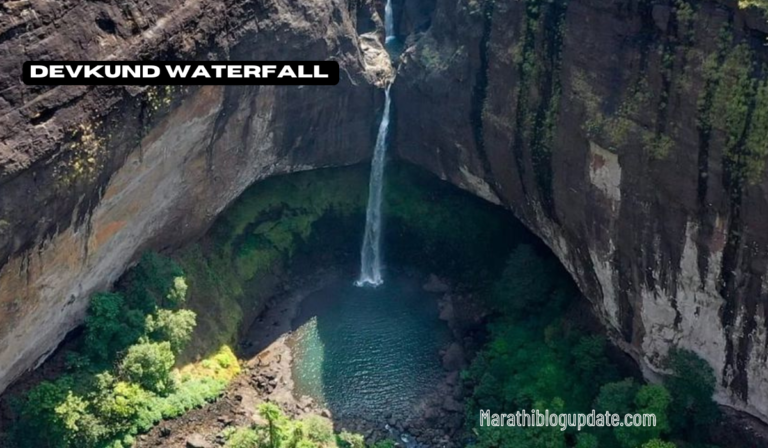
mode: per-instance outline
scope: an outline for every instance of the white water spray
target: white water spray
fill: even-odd
[[[381,255],[382,211],[382,203],[385,159],[387,144],[387,139],[390,115],[390,87],[388,86],[385,92],[385,103],[383,116],[379,128],[372,162],[369,189],[369,195],[366,216],[366,222],[363,245],[361,251],[361,274],[355,285],[361,286],[368,285],[377,286],[383,284]]]

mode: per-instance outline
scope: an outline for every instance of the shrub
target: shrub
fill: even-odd
[[[173,383],[170,374],[175,362],[175,358],[168,341],[159,343],[145,342],[130,347],[120,366],[120,374],[130,381],[138,384],[148,390],[158,393],[167,393],[172,389]]]
[[[229,448],[255,448],[259,446],[262,441],[257,432],[250,428],[232,428],[225,432],[224,435],[226,441],[224,447]]]
[[[127,303],[131,308],[141,310],[145,315],[154,312],[157,306],[165,308],[176,308],[182,305],[186,299],[187,289],[184,272],[180,266],[173,260],[153,252],[149,252],[143,255],[138,265],[126,273],[119,286],[124,289]]]
[[[698,430],[708,427],[719,418],[719,411],[712,398],[714,392],[716,379],[713,370],[708,363],[689,350],[676,349],[671,351],[668,360],[668,366],[672,373],[666,377],[664,382],[672,397],[671,409],[672,425],[674,429],[686,433],[691,437],[698,437],[703,431]]]
[[[17,411],[19,415],[18,423],[13,429],[12,437],[19,447],[48,447],[52,448],[65,447],[66,430],[55,410],[62,403],[66,400],[73,385],[72,377],[63,376],[54,381],[43,381],[31,390],[21,399],[16,403]]]
[[[339,446],[343,448],[365,448],[365,443],[363,435],[351,433],[346,431],[342,431],[338,436]]]
[[[304,425],[306,429],[307,437],[312,441],[324,444],[328,444],[334,441],[333,423],[329,419],[314,415],[308,415],[303,419]]]
[[[146,331],[155,341],[168,341],[174,354],[179,354],[189,341],[196,324],[196,313],[189,310],[182,310],[174,311],[165,309],[161,309],[154,315],[149,315],[146,320]]]
[[[144,318],[141,312],[127,308],[123,295],[119,293],[97,293],[92,296],[85,323],[85,354],[98,363],[108,363],[120,352],[136,341],[143,334],[144,324]]]

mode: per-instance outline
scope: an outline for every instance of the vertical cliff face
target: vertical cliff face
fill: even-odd
[[[375,30],[374,10],[365,2],[316,1],[309,4],[279,1],[163,1],[65,2],[15,1],[0,5],[0,110],[0,389],[41,360],[82,320],[90,292],[108,287],[144,249],[172,246],[200,234],[229,202],[256,180],[279,173],[353,163],[369,157],[375,136],[376,116],[384,96],[375,85],[392,70],[374,38],[361,45],[358,23]],[[268,87],[249,86],[186,88],[59,87],[41,88],[21,86],[19,73],[23,60],[96,59],[129,59],[338,60],[343,78],[337,87]]]
[[[402,156],[489,200],[509,207],[549,244],[574,277],[617,342],[640,362],[649,377],[662,372],[666,355],[672,346],[691,349],[710,363],[719,377],[717,400],[768,421],[768,338],[766,298],[768,294],[768,177],[764,166],[768,151],[767,24],[759,12],[740,10],[734,2],[575,0],[501,2],[438,0],[427,31],[410,38],[393,92],[396,107],[396,151]]]

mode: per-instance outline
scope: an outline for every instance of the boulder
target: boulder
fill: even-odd
[[[207,441],[202,435],[198,434],[191,434],[186,440],[186,448],[211,448],[212,444]]]

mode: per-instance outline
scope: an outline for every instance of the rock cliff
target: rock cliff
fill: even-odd
[[[380,24],[370,3],[318,0],[310,3],[278,0],[254,1],[236,0],[70,1],[19,0],[0,4],[0,157],[0,391],[26,370],[41,362],[73,328],[81,323],[90,292],[109,286],[144,249],[170,247],[200,234],[220,211],[254,181],[274,174],[358,162],[370,156],[383,94],[375,85],[392,70],[375,38],[361,45],[361,32],[375,33]],[[342,81],[336,87],[203,87],[199,88],[27,87],[20,83],[20,68],[24,60],[183,59],[223,60],[337,60],[342,68]]]
[[[617,342],[641,364],[649,378],[663,372],[665,355],[672,346],[692,349],[711,364],[719,376],[718,401],[768,421],[768,228],[768,177],[764,166],[768,150],[768,86],[766,76],[768,24],[757,11],[741,10],[733,1],[639,0],[458,0],[394,0],[398,35],[406,42],[394,88],[393,148],[397,154],[490,201],[509,207],[549,244],[574,277]],[[62,1],[22,0],[0,4],[0,254],[0,389],[44,358],[81,319],[91,291],[109,286],[143,249],[173,246],[198,235],[247,185],[272,174],[357,162],[370,156],[383,95],[375,86],[391,74],[380,46],[381,20],[370,2],[263,0]],[[19,83],[20,62],[29,59],[335,59],[342,65],[342,81],[336,88],[206,87],[199,88],[25,87]]]
[[[759,11],[739,9],[735,2],[700,1],[594,0],[516,1],[438,0],[426,31],[409,37],[393,92],[396,118],[395,149],[399,155],[488,200],[507,206],[546,241],[570,271],[617,343],[637,360],[651,379],[664,371],[664,359],[672,346],[691,349],[711,364],[718,375],[717,401],[768,421],[768,273],[768,177],[764,166],[768,151],[767,24]]]

